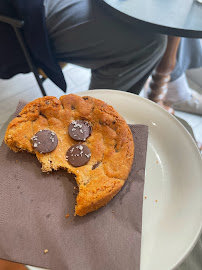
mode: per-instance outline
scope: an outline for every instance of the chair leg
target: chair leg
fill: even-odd
[[[17,37],[22,49],[26,59],[31,71],[32,71],[35,77],[39,87],[41,91],[43,96],[46,96],[46,93],[42,83],[43,81],[39,76],[39,75],[35,66],[32,61],[31,57],[27,49],[25,44],[24,43],[21,33],[19,29],[15,27],[13,27]]]
[[[38,72],[36,70],[34,66],[32,73],[33,72],[39,87],[41,91],[43,96],[47,96],[47,95],[44,88],[42,83],[43,81],[39,76]]]

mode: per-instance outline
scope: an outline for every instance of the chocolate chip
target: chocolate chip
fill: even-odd
[[[99,120],[99,124],[102,125],[104,125],[102,121],[101,123],[101,120]]]
[[[99,124],[105,126],[108,124],[104,122],[103,122],[100,120],[99,119]]]
[[[88,100],[88,97],[83,97],[84,100]]]
[[[84,141],[90,136],[92,132],[92,128],[90,124],[86,121],[80,120],[74,120],[69,126],[68,131],[69,135],[75,140],[80,141]]]
[[[47,153],[51,152],[56,148],[58,143],[58,139],[56,134],[50,130],[41,130],[35,134],[32,139],[32,143],[35,150],[41,153]]]
[[[92,166],[92,170],[96,169],[99,165],[100,165],[101,161],[99,161]]]
[[[115,151],[115,152],[119,152],[121,150],[117,148],[117,144],[116,143],[114,147]]]
[[[71,109],[71,110],[75,110],[75,108],[72,104]]]
[[[84,165],[89,161],[91,156],[91,152],[89,148],[85,145],[81,144],[78,144],[71,146],[68,150],[66,154],[66,158],[69,163],[73,166],[75,167],[79,167]]]
[[[40,112],[40,115],[43,117],[47,119],[47,117],[43,114]]]
[[[21,115],[17,115],[17,117],[21,117]]]

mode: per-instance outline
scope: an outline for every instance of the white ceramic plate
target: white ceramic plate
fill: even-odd
[[[143,216],[142,246],[141,255],[141,270],[169,270],[173,269],[182,262],[194,246],[200,234],[202,226],[202,160],[200,154],[196,145],[192,138],[183,126],[171,115],[159,106],[152,102],[136,95],[124,92],[111,90],[95,90],[91,91],[76,93],[81,96],[88,95],[102,100],[113,106],[125,119],[130,124],[143,124],[148,125],[149,129],[148,151],[147,153],[146,174],[144,195]]]

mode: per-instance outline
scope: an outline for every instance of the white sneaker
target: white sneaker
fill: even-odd
[[[164,100],[164,104],[169,106],[176,110],[182,111],[194,114],[202,115],[202,95],[201,95],[197,92],[194,90],[190,89],[191,91],[191,96],[189,99],[180,101],[173,101],[166,99]]]

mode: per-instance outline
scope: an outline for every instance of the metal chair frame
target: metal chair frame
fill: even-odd
[[[39,87],[41,91],[43,96],[46,96],[46,94],[45,90],[43,86],[43,82],[47,79],[39,75],[39,74],[37,71],[37,69],[33,62],[29,51],[28,48],[27,48],[23,38],[22,35],[21,31],[24,25],[24,21],[17,20],[6,16],[0,16],[0,22],[2,22],[8,24],[12,27],[15,32],[17,38],[19,42],[25,57],[31,71],[34,75]]]

